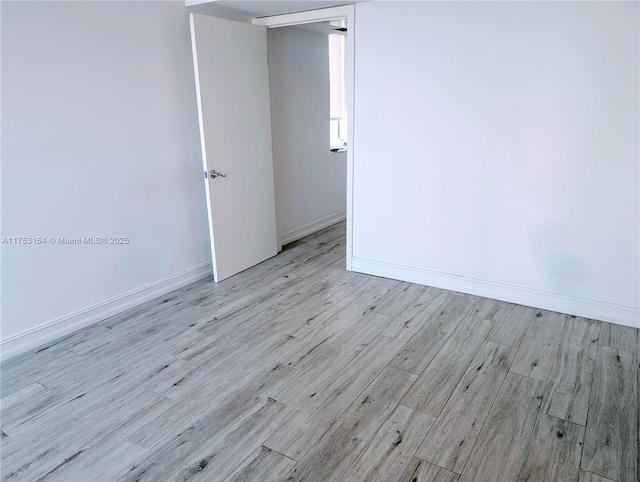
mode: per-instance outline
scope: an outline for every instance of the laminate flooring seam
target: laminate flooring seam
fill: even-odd
[[[585,448],[584,439],[583,437],[583,441],[581,445],[579,461],[578,474],[580,474],[580,467],[584,452],[584,446]],[[561,418],[552,416],[547,414],[545,414],[549,417],[558,420],[570,423],[574,423],[573,422],[567,421]],[[586,426],[584,426],[584,431],[586,434]],[[540,410],[538,415],[542,414],[542,411]],[[579,424],[575,424],[573,425],[577,425],[583,427]],[[580,476],[581,475],[578,475],[578,481]]]
[[[591,406],[591,391],[593,387],[593,383],[595,376],[595,366],[593,371],[592,369],[591,378],[590,383],[591,381],[591,383],[587,400],[587,404],[586,413],[587,413],[585,423],[585,432],[589,422],[589,417]],[[598,350],[600,346],[599,344],[596,351],[596,356]],[[584,453],[584,442],[582,449]],[[582,461],[582,457],[581,455],[581,459]],[[639,467],[640,469],[640,464]]]
[[[451,338],[466,316],[468,316],[479,302],[481,298],[478,298],[469,308],[468,310],[460,315],[460,319],[456,325],[446,337],[441,340],[442,342],[439,348],[434,353],[431,359],[423,369],[417,374],[419,378],[429,366],[436,358],[439,353],[445,345],[447,341]],[[446,302],[446,300],[440,304],[440,308],[431,314],[423,324],[423,327],[427,325],[431,319],[437,316],[439,310]],[[405,342],[405,347],[410,343],[413,338],[419,335],[419,330],[410,339]],[[415,373],[398,367],[396,362],[393,367],[404,372]],[[393,362],[393,360],[389,362],[388,367]],[[450,295],[447,299],[450,299]]]
[[[520,474],[523,470],[527,461],[527,458],[531,449],[532,437],[533,439],[534,431],[533,429],[529,435],[527,443],[525,450],[525,455],[523,458],[521,466],[518,472]],[[533,426],[534,428],[538,425],[542,411],[542,407],[544,402],[543,400],[538,409],[535,422]],[[539,381],[541,380],[525,375],[518,375],[533,380]],[[563,327],[562,334],[563,337],[566,330],[566,322]],[[516,356],[514,357],[514,361],[512,361],[512,366],[517,358],[518,353],[516,351]],[[545,394],[548,384],[548,380],[544,382],[545,384]],[[520,351],[522,344],[518,347],[518,351]],[[511,370],[511,366],[508,373],[512,373]],[[584,442],[581,447],[584,448]]]
[[[451,470],[441,466],[435,463],[431,462],[428,461],[414,454],[414,457],[419,459],[429,464],[444,470],[448,472],[452,472]],[[459,476],[459,474],[455,474],[458,476]],[[455,473],[454,471],[453,473]]]
[[[589,422],[589,414],[591,413],[590,408],[591,410],[591,390],[593,386],[593,383],[595,375],[595,366],[593,372],[592,370],[591,379],[591,383],[587,404],[587,414],[585,422],[585,432]],[[598,344],[596,352],[596,356],[598,350],[601,345]],[[583,444],[583,448],[582,449],[584,453],[584,442]],[[582,455],[581,457],[581,462],[582,460]],[[639,369],[640,371],[640,366]],[[640,464],[639,467],[640,469]]]
[[[497,399],[497,395],[502,389],[503,384],[504,384],[508,374],[510,373],[511,366],[514,362],[516,356],[513,356],[505,374],[505,376],[496,391],[495,390],[496,396],[493,400],[487,412],[487,416],[485,417],[479,430],[477,434],[481,434],[492,410],[495,403]],[[426,414],[429,415],[435,415],[435,420],[438,420],[448,403],[451,398],[455,393],[455,388],[447,398],[446,402],[442,406],[440,410],[437,415],[433,414]],[[422,458],[415,454],[413,456],[425,461],[425,462],[438,467],[447,471],[452,472],[450,468],[443,467],[432,461],[427,460]],[[475,356],[470,359],[469,364],[465,368],[463,373],[459,380],[457,380],[456,387],[460,384],[463,378],[469,367],[473,364]],[[423,438],[423,442],[428,436],[430,431],[437,425],[434,423],[425,434]],[[463,473],[470,458],[468,456],[458,476]],[[513,348],[511,346],[499,343],[491,342],[501,346],[507,349]],[[488,333],[483,339],[483,343],[488,341]],[[471,449],[472,450],[478,440],[476,439]],[[486,320],[485,318],[481,318],[473,317],[479,319]],[[464,316],[469,316],[470,311]],[[422,373],[428,369],[428,366],[427,366]],[[518,350],[520,348],[516,348],[516,355]],[[438,355],[434,356],[434,361]],[[476,353],[480,351],[479,347]],[[414,410],[420,411],[418,408]],[[418,449],[415,453],[419,453]],[[491,319],[486,321],[492,321]],[[524,378],[530,378],[529,376]],[[479,299],[478,303],[481,301]],[[418,381],[416,380],[414,384]],[[540,411],[538,411],[539,416]],[[425,413],[424,411],[420,413]],[[537,424],[537,418],[536,421]]]
[[[525,455],[523,458],[522,463],[518,472],[518,474],[521,474],[524,468],[527,461],[528,456],[531,449],[531,444],[535,429],[539,422],[541,414],[541,410],[542,404],[541,405],[537,412],[535,422],[533,426],[534,428],[529,436],[525,450]],[[545,387],[546,390],[546,384]],[[529,378],[531,377],[526,377]]]
[[[295,463],[297,463],[297,461],[288,456],[287,455],[280,452],[274,449],[269,448],[269,450],[273,451],[273,452],[277,453],[282,456],[287,458]],[[263,443],[262,447],[263,447],[267,448]]]
[[[456,382],[453,389],[442,405],[435,418],[438,419],[447,405],[452,396],[454,395],[456,387],[460,384],[464,376],[468,369],[474,361],[475,357],[482,347],[483,343],[487,342],[488,335],[489,334],[485,335],[474,354],[470,358],[469,362],[464,368],[460,376]],[[421,373],[418,378],[414,384],[415,385],[418,381],[424,372],[428,370],[429,366],[433,361],[437,359],[437,356],[440,350],[439,350],[434,357],[434,358]],[[432,414],[428,414],[418,408],[414,409],[428,415],[434,415]],[[513,361],[513,359],[509,366],[509,370]],[[506,345],[501,345],[508,348],[510,348]],[[466,316],[469,316],[470,311]],[[496,343],[497,346],[501,344]],[[428,433],[424,435],[426,439],[426,436]],[[493,321],[491,320],[484,320],[487,321]],[[445,346],[446,342],[442,345]],[[411,389],[410,387],[409,391],[410,393]],[[434,427],[432,426],[430,430]],[[437,465],[436,463],[432,465]],[[449,470],[448,468],[444,470]],[[452,333],[451,337],[454,334]],[[476,317],[471,317],[474,318]],[[498,391],[499,393],[499,388]]]
[[[313,451],[313,448],[318,445],[323,438],[340,419],[349,409],[356,400],[358,400],[361,395],[375,382],[378,377],[385,369],[389,368],[389,361],[384,367],[353,399],[354,400],[343,409],[335,419],[327,428],[306,453],[305,456]],[[380,427],[386,422],[391,414],[384,419]],[[404,372],[410,375],[414,375],[409,372],[402,370]],[[296,462],[300,462],[297,459]]]
[[[364,446],[363,452],[368,447],[372,440],[376,439],[376,436],[383,430],[384,426],[388,420],[392,417],[393,413],[392,411],[388,417],[384,420],[372,437],[368,444]],[[349,472],[354,465],[358,463],[359,457],[356,458],[349,466],[346,470],[344,475],[339,479],[340,482],[344,481]],[[396,406],[396,409],[402,406],[403,407],[413,411],[410,407],[403,406],[401,403]],[[417,444],[416,449],[410,456],[410,458],[415,456],[415,453],[421,442]]]
[[[301,408],[281,400],[277,398],[277,396],[272,395],[268,395],[267,398],[278,402],[291,407],[299,410]],[[269,448],[272,450],[276,451],[275,449]],[[283,454],[283,455],[287,456],[284,454]]]
[[[142,447],[134,442],[130,440],[126,437],[120,434],[118,436],[128,442],[144,451],[145,453],[149,450]]]
[[[493,400],[489,409],[486,416],[483,421],[478,434],[482,434],[484,430],[486,423],[489,418],[489,416],[492,412],[497,399],[498,399],[498,395],[501,391],[510,372],[508,370],[500,385],[500,386],[496,391],[496,396]],[[459,475],[460,476],[463,474],[470,459],[471,461],[471,456],[468,456],[464,463]],[[471,453],[473,453],[473,450],[478,442],[479,437],[474,441],[474,445],[471,449]],[[509,367],[510,370],[511,365],[515,359],[515,356],[514,356]]]

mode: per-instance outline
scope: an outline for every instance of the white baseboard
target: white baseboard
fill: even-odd
[[[588,299],[490,281],[471,278],[445,273],[353,257],[352,262],[353,271],[378,276],[406,281],[513,303],[619,324],[636,328],[640,328],[640,309],[632,307]]]
[[[146,285],[92,306],[58,318],[34,328],[2,340],[0,344],[0,360],[5,360],[92,324],[180,288],[212,274],[212,263],[208,262],[184,271],[178,274]]]
[[[346,211],[342,210],[343,211],[337,211],[302,225],[285,231],[281,233],[282,245],[285,245],[313,233],[346,219]]]

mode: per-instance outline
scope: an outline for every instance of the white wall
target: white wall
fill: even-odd
[[[273,149],[278,231],[281,235],[285,244],[344,218],[346,201],[346,153],[331,153],[329,143],[329,80],[328,41],[326,35],[293,27],[268,29],[269,71],[271,97]]]
[[[424,283],[560,311],[638,326],[639,286],[639,6],[637,2],[375,2],[356,5],[354,232],[354,269]]]
[[[183,2],[2,2],[2,236],[124,236],[131,240],[125,246],[20,246],[2,245],[2,326],[3,352],[24,348],[105,315],[157,295],[210,272],[210,257],[188,19]]]

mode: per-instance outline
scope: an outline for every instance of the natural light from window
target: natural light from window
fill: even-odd
[[[347,143],[347,128],[346,107],[344,97],[344,65],[345,35],[341,34],[332,34],[328,35],[329,51],[330,91],[330,146],[331,150],[341,150],[346,149]]]

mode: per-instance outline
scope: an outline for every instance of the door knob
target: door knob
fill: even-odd
[[[222,177],[226,177],[226,175],[215,171],[216,170],[211,170],[210,173],[210,178]]]

